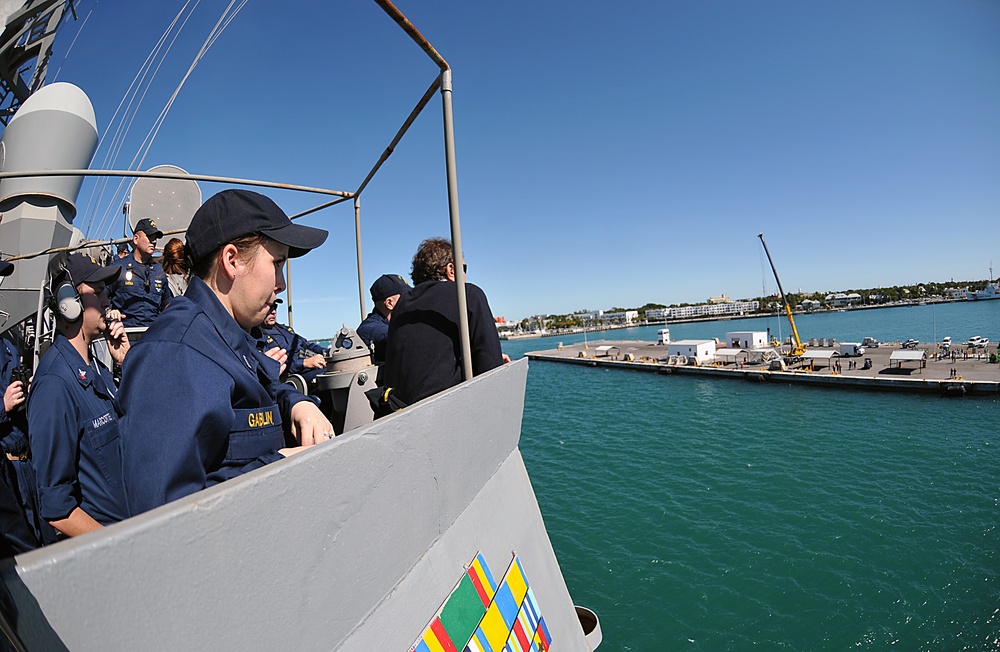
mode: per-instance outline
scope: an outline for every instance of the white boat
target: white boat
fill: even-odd
[[[972,300],[983,300],[1000,299],[1000,281],[989,283],[983,290],[971,291],[967,293],[967,299]]]
[[[993,276],[992,265],[990,267],[990,280],[987,284],[984,289],[980,290],[967,292],[967,300],[985,300],[1000,299],[1000,280],[996,281],[993,280]]]

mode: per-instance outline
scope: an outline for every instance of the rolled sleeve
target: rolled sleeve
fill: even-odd
[[[45,376],[37,381],[31,392],[28,409],[29,431],[33,433],[30,439],[31,461],[37,480],[40,517],[48,521],[65,519],[81,502],[76,463],[79,437],[76,416],[68,409],[56,409],[55,406],[66,405],[69,388],[57,377]]]

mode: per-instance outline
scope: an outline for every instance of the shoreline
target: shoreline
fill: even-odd
[[[659,326],[668,327],[673,324],[695,323],[778,317],[786,320],[785,312],[759,312],[750,314],[728,315],[715,315],[658,321],[624,324],[610,324],[599,327],[579,327],[572,329],[538,333],[534,332],[510,335],[500,334],[501,341],[512,341],[589,333],[597,333],[613,330]],[[934,304],[961,303],[969,299],[934,299],[932,300],[896,302],[876,305],[845,306],[841,308],[810,311],[798,310],[792,312],[794,316],[811,315],[862,310],[911,307]]]

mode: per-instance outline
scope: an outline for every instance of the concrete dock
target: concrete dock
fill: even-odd
[[[744,363],[744,355],[735,356],[737,361],[717,362],[698,366],[668,363],[667,346],[648,341],[626,340],[601,340],[563,346],[553,349],[525,353],[530,360],[575,364],[594,367],[601,366],[664,374],[684,374],[765,382],[884,391],[937,394],[951,396],[1000,394],[1000,363],[989,363],[989,352],[997,353],[994,346],[986,350],[978,349],[968,355],[964,347],[952,346],[957,358],[936,356],[938,349],[934,343],[922,343],[914,350],[927,352],[927,361],[890,361],[891,353],[904,349],[897,344],[892,343],[868,349],[862,357],[834,357],[830,360],[815,360],[811,368],[808,360],[798,367],[782,371],[769,370],[767,364]],[[810,347],[809,351],[835,351],[828,347]],[[871,358],[871,369],[862,369],[865,358]]]

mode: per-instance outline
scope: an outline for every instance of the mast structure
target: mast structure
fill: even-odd
[[[33,93],[44,85],[57,29],[68,13],[76,18],[74,0],[26,0],[19,9],[4,14],[4,8],[0,8],[0,19],[4,26],[0,39],[0,122],[5,126],[24,101]]]

